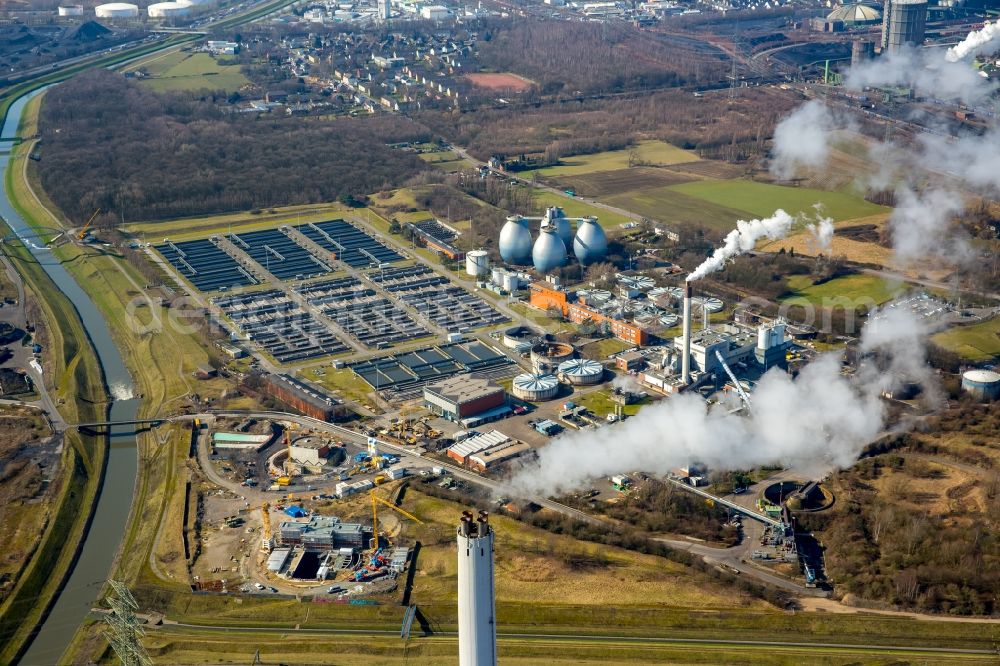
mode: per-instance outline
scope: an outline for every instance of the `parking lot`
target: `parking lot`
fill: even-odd
[[[257,284],[257,280],[224,251],[207,239],[201,239],[175,243],[168,241],[156,246],[156,250],[184,277],[192,283],[199,290],[205,292]]]
[[[276,289],[260,292],[216,298],[214,301],[248,338],[281,363],[286,363],[346,352],[349,348],[322,323],[310,313],[303,310],[282,291]]]

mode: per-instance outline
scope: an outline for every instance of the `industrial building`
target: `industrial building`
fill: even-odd
[[[609,308],[604,311],[581,301],[587,296],[571,293],[560,287],[552,284],[532,283],[530,287],[529,304],[541,310],[557,309],[569,320],[578,324],[589,323],[607,326],[609,333],[622,340],[637,345],[647,344],[648,334],[636,321],[628,321],[619,317],[629,314],[620,309]],[[610,291],[607,296],[611,298]]]
[[[882,20],[882,12],[875,8],[869,5],[861,3],[849,3],[837,7],[827,15],[826,21],[839,21],[846,26],[859,26],[874,25],[878,23]]]
[[[280,375],[268,374],[265,379],[269,392],[273,397],[303,414],[327,422],[334,422],[347,418],[350,412],[343,402],[323,393],[299,380],[287,375]]]
[[[298,438],[291,442],[289,449],[289,459],[293,462],[302,465],[321,466],[325,464],[330,454],[330,446],[328,442],[318,437],[310,436]]]
[[[493,666],[497,665],[494,562],[494,533],[488,521],[488,513],[482,510],[476,518],[471,512],[465,511],[462,516],[457,533],[459,656],[459,666]]]
[[[509,412],[505,390],[487,378],[471,374],[463,374],[423,386],[423,404],[435,414],[452,421],[458,421],[470,417],[482,417],[483,414],[496,412],[498,418]]]
[[[527,443],[512,440],[479,452],[468,457],[468,463],[470,467],[479,472],[485,472],[495,466],[513,459],[523,454],[531,448]]]
[[[985,370],[978,369],[966,371],[962,376],[962,389],[978,400],[983,402],[994,401],[1000,399],[1000,373],[990,370]]]
[[[453,445],[447,449],[446,454],[448,457],[463,465],[469,462],[470,456],[492,448],[498,446],[503,445],[511,441],[511,438],[505,434],[497,430],[492,430],[466,439]]]
[[[560,207],[549,207],[542,218],[529,218],[521,216],[509,216],[499,236],[499,248],[501,256],[506,263],[520,265],[532,264],[538,272],[545,273],[565,264],[571,250],[580,263],[585,266],[604,259],[607,252],[607,238],[596,217],[568,218]],[[539,236],[532,242],[529,221],[540,221]],[[573,220],[579,224],[575,236],[571,224]]]
[[[454,241],[460,234],[454,229],[437,220],[425,220],[420,222],[406,223],[405,227],[429,249],[451,260],[460,260],[466,257],[465,252],[454,245]]]
[[[279,524],[279,537],[282,545],[300,545],[306,549],[327,550],[342,548],[361,548],[364,544],[364,529],[362,525],[353,523],[342,523],[338,517],[330,516],[320,516],[313,514],[307,522],[284,521]]]
[[[919,46],[924,42],[928,4],[927,0],[885,0],[883,15],[881,46],[883,54],[897,51],[907,46]]]

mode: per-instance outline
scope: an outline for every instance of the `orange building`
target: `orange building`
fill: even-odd
[[[547,310],[553,307],[558,308],[564,316],[574,323],[582,323],[588,320],[598,324],[607,323],[612,333],[621,340],[638,345],[645,345],[648,339],[647,333],[635,324],[610,318],[581,303],[570,302],[566,291],[551,288],[534,282],[530,287],[530,305],[541,310]]]

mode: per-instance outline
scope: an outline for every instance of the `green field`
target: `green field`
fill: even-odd
[[[631,211],[642,216],[669,224],[692,225],[727,231],[735,226],[736,220],[748,217],[747,212],[710,203],[698,198],[676,191],[672,185],[648,189],[629,191],[603,198],[606,203]]]
[[[808,276],[796,275],[788,279],[790,293],[783,297],[782,301],[807,301],[813,305],[827,307],[842,307],[845,303],[853,302],[858,306],[873,301],[879,305],[894,298],[907,288],[905,284],[890,281],[870,275],[850,275],[834,279],[819,285],[814,285]]]
[[[932,341],[941,346],[960,355],[964,358],[975,361],[987,361],[992,360],[1000,356],[1000,316],[975,325],[954,327],[933,336]]]
[[[771,216],[778,207],[793,215],[800,213],[813,214],[813,204],[823,203],[824,214],[838,221],[863,217],[888,212],[887,208],[869,202],[860,197],[843,192],[780,186],[741,179],[733,180],[710,180],[696,181],[669,186],[671,190],[717,205],[746,212],[758,217]]]
[[[142,68],[148,72],[151,77],[142,79],[142,83],[159,92],[178,90],[197,90],[201,89],[224,90],[228,92],[236,91],[250,82],[242,73],[239,66],[224,64],[207,53],[191,53],[176,51],[161,57],[151,59],[143,63]]]
[[[550,206],[558,206],[563,208],[568,217],[578,217],[593,216],[597,217],[604,228],[616,227],[633,220],[624,215],[598,207],[574,198],[543,190],[535,190],[534,195],[535,206],[541,211]]]
[[[536,170],[540,176],[564,176],[584,174],[602,171],[608,171],[629,168],[629,153],[636,153],[640,161],[648,165],[665,166],[700,160],[697,155],[661,141],[644,141],[631,148],[570,157],[561,159],[559,165]]]

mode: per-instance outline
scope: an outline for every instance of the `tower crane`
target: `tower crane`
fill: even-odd
[[[82,241],[86,234],[89,229],[98,215],[99,215],[102,209],[98,208],[93,213],[84,225],[79,232],[77,236],[77,241]]]
[[[370,547],[373,551],[378,550],[379,544],[378,517],[378,505],[381,504],[393,510],[418,524],[425,524],[420,519],[383,498],[377,495],[375,490],[371,489],[370,495],[372,500],[373,522],[373,538]]]
[[[733,383],[740,397],[747,412],[750,412],[751,402],[749,397],[731,369],[726,362],[719,350],[716,350],[715,355]]]

